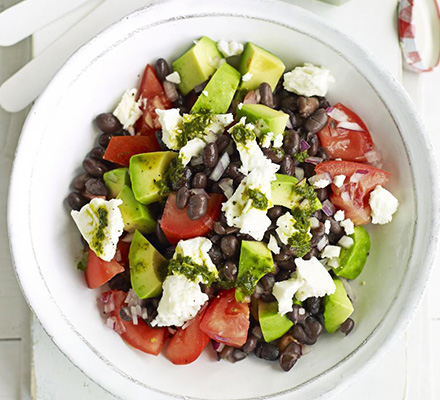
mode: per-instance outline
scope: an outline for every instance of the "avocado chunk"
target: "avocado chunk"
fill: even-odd
[[[129,259],[130,273],[132,286],[138,297],[142,299],[158,296],[162,290],[162,283],[166,275],[167,261],[141,233],[136,230],[131,243],[129,253]]]
[[[355,226],[353,235],[348,235],[353,239],[354,243],[349,249],[342,248],[339,259],[339,267],[334,269],[336,275],[352,280],[358,277],[362,271],[367,261],[368,254],[371,246],[369,234],[368,233],[363,226]]]
[[[324,323],[326,330],[330,333],[334,333],[347,319],[353,312],[354,310],[353,306],[340,279],[336,278],[333,280],[336,286],[336,289],[334,293],[330,295],[326,295],[323,302],[324,306]]]
[[[309,206],[315,210],[321,209],[322,205],[316,195],[313,196],[312,204],[303,201],[308,197],[305,196],[310,188],[305,179],[299,182],[297,178],[288,175],[280,174],[276,174],[276,180],[271,182],[272,196],[272,203],[275,205],[281,205],[290,209],[297,207],[302,208],[306,206]],[[311,189],[314,195],[313,187]]]
[[[289,116],[289,115],[281,111],[278,111],[261,104],[243,104],[240,109],[237,109],[237,115],[238,119],[244,116],[246,117],[246,121],[254,124],[259,129],[262,134],[272,132],[276,135],[284,132]]]
[[[124,185],[130,185],[130,180],[128,172],[128,168],[117,168],[104,173],[103,178],[108,191],[108,198],[115,198],[119,193]]]
[[[130,164],[129,168],[132,184],[132,188],[135,198],[141,203],[147,205],[162,199],[161,188],[160,183],[164,175],[170,164],[171,160],[177,157],[178,153],[169,151],[163,152],[154,152],[135,155],[130,158]]]
[[[207,37],[203,37],[179,58],[173,63],[173,67],[174,71],[178,72],[181,78],[181,83],[179,84],[179,88],[183,95],[187,94],[197,86],[209,79],[217,69],[219,61],[223,58],[217,47],[217,43]]]
[[[289,320],[287,316],[283,314],[283,316],[278,313],[278,302],[273,302],[269,303],[259,300],[258,305],[258,312],[260,325],[265,342],[270,342],[275,340],[281,337],[293,326],[293,322]]]
[[[243,97],[246,92],[257,89],[261,83],[265,82],[269,84],[274,92],[280,78],[285,70],[285,65],[279,58],[255,44],[248,42],[245,47],[240,59],[239,66],[239,72],[243,75],[250,73],[250,79],[246,81],[242,80],[239,90]]]
[[[119,206],[124,224],[124,230],[128,232],[133,232],[137,230],[144,234],[155,232],[156,221],[147,207],[136,200],[130,187],[125,184],[116,198],[122,200],[123,203]]]
[[[246,297],[252,295],[259,280],[261,278],[268,273],[274,272],[275,268],[271,253],[266,244],[262,242],[252,241],[242,241],[241,248],[235,295],[236,300],[240,302],[244,301]]]
[[[240,81],[241,77],[240,73],[235,68],[224,62],[214,74],[192,108],[191,113],[199,113],[202,111],[208,111],[214,114],[223,114],[227,112],[232,101]]]

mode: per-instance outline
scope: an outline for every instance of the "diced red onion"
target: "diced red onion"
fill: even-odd
[[[112,328],[110,329],[115,329],[116,323],[116,318],[114,317],[109,317],[108,319],[107,317],[106,323],[107,327]]]
[[[168,326],[168,330],[171,335],[174,335],[177,331],[177,329],[169,327]]]
[[[131,307],[132,317],[132,321],[134,325],[138,325],[138,317],[136,313],[137,312],[133,312],[133,308],[136,309],[134,308],[136,307]]]
[[[330,107],[326,108],[326,112],[329,116],[329,112],[330,114],[334,109],[334,107]]]
[[[137,316],[141,316],[142,314],[142,309],[140,305],[138,303],[136,306],[136,314]]]
[[[205,87],[207,83],[208,82],[203,82],[203,83],[194,87],[195,94],[196,93],[201,93]]]
[[[307,150],[311,147],[310,146],[304,139],[301,139],[300,144],[300,150],[303,151]]]
[[[112,296],[113,297],[111,292],[105,292],[104,294],[103,292],[100,299],[103,304],[106,304],[112,300]]]
[[[183,324],[182,326],[182,330],[185,330],[187,328],[194,322],[195,318],[193,318]]]
[[[346,191],[345,191],[341,193],[341,199],[346,202],[350,200],[350,196],[348,192]]]
[[[192,195],[198,195],[200,194],[208,198],[210,197],[208,193],[202,188],[194,188],[189,190]]]
[[[104,305],[103,311],[107,314],[115,310],[115,306],[114,301],[111,301],[105,304]]]
[[[176,86],[174,83],[168,81],[164,81],[163,84],[164,90],[167,98],[172,102],[176,101],[177,100],[179,96],[177,91]]]
[[[191,162],[190,162],[192,166],[194,166],[203,164],[203,156],[198,156],[200,157],[192,157]]]
[[[124,242],[130,242],[128,243],[132,242],[132,240],[134,236],[134,232],[130,232],[132,233],[128,233],[120,240]]]
[[[212,341],[212,344],[213,348],[216,352],[220,352],[224,349],[225,345],[224,343],[220,343],[216,341]]]
[[[320,174],[313,176],[308,179],[309,183],[313,186],[319,181],[323,181],[322,180],[327,182],[327,185],[323,187],[325,187],[331,184],[332,183],[332,179],[330,174],[327,171],[326,173]],[[319,188],[322,188],[320,185]]]
[[[304,177],[304,169],[300,167],[295,167],[295,176],[298,180],[302,180]]]
[[[146,320],[148,317],[148,310],[146,308],[142,308],[142,310],[141,315],[140,315],[142,319]]]
[[[217,164],[213,170],[209,178],[210,180],[214,181],[218,181],[224,173],[230,162],[229,154],[226,151],[220,158]]]
[[[113,329],[114,329],[114,331],[121,335],[122,334],[126,332],[126,329],[124,324],[123,323],[116,320],[116,322]]]
[[[249,91],[246,95],[243,101],[243,104],[258,104],[259,100],[258,97],[259,97],[256,91]]]
[[[222,179],[219,183],[219,186],[222,190],[227,198],[228,199],[232,196],[234,191],[233,184],[233,180],[230,178],[224,178],[226,179]]]
[[[347,121],[348,119],[347,115],[338,109],[337,108],[329,107],[326,111],[327,115],[339,122]]]
[[[352,131],[364,132],[364,129],[358,124],[354,122],[344,121],[340,122],[339,122],[337,127],[340,128]]]
[[[356,301],[356,294],[354,290],[351,286],[349,282],[346,278],[340,277],[339,277],[347,293],[347,294],[351,301]]]
[[[369,173],[369,171],[364,169],[359,169],[355,171],[357,172],[356,173],[364,175]]]
[[[234,144],[232,140],[231,140],[229,144],[226,149],[226,152],[230,155],[232,155],[234,151]]]
[[[308,157],[305,161],[305,162],[310,164],[317,165],[322,162],[323,162],[323,159],[319,157]]]
[[[327,199],[322,204],[322,211],[328,216],[333,216],[336,210],[334,205]]]
[[[317,247],[318,251],[322,251],[325,247],[326,246],[328,245],[329,241],[327,235],[324,235],[317,244]]]

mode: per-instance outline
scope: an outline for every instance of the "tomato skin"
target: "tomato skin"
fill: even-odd
[[[381,170],[369,165],[345,161],[330,161],[319,164],[315,169],[316,174],[329,173],[333,179],[336,175],[344,175],[347,177],[343,186],[339,188],[332,183],[332,193],[330,197],[331,202],[337,207],[344,210],[346,218],[350,218],[355,225],[364,225],[370,223],[371,213],[371,209],[369,205],[369,195],[374,188],[378,185],[384,186],[389,179],[390,175],[388,172]],[[350,179],[357,171],[367,172],[360,176],[359,182],[350,182]],[[349,198],[344,200],[343,192],[348,193]]]
[[[166,237],[171,244],[175,244],[182,239],[188,239],[200,236],[204,236],[212,230],[214,222],[219,219],[222,203],[224,199],[224,196],[219,194],[209,194],[207,214],[198,220],[190,220],[187,215],[186,208],[182,210],[179,210],[176,205],[176,194],[172,193],[168,198],[165,207],[163,215],[160,221],[160,225]]]
[[[329,116],[327,124],[322,130],[317,133],[319,137],[321,144],[327,151],[331,159],[340,158],[347,161],[367,162],[366,154],[374,149],[374,144],[369,131],[366,125],[358,115],[342,104],[338,103],[334,107],[345,114],[348,118],[348,122],[353,122],[358,124],[365,132],[353,131],[337,127],[338,122]]]
[[[191,363],[197,359],[210,341],[210,337],[200,330],[200,324],[206,310],[204,310],[196,316],[185,329],[179,328],[172,338],[170,340],[165,354],[172,363],[176,365],[183,365]]]
[[[208,335],[212,339],[218,342],[234,347],[240,348],[246,343],[250,324],[249,317],[250,312],[248,303],[241,303],[236,301],[235,296],[235,289],[223,291],[216,297],[208,307],[200,325],[200,329]]]
[[[129,166],[129,161],[132,156],[137,154],[160,151],[161,149],[155,136],[113,136],[111,139],[103,157],[106,160],[124,166]]]
[[[146,353],[157,356],[162,350],[169,333],[167,328],[151,328],[140,318],[137,325],[135,325],[130,321],[124,321],[119,314],[127,296],[127,293],[117,290],[113,290],[103,294],[104,297],[110,293],[115,305],[115,309],[109,314],[115,318],[120,330],[125,331],[120,334],[124,341],[133,347]]]
[[[161,128],[157,115],[155,111],[157,108],[162,109],[169,109],[172,107],[172,103],[168,100],[163,87],[156,74],[155,70],[151,65],[147,65],[143,75],[139,91],[139,96],[146,100],[146,106],[142,105],[143,114],[136,123],[135,128],[137,135],[146,136],[153,136],[156,131]]]
[[[89,248],[88,251],[88,256],[87,265],[86,269],[85,274],[86,281],[90,289],[94,289],[100,287],[111,279],[116,275],[124,271],[124,267],[121,265],[114,259],[108,262],[101,259],[96,255],[94,251]]]

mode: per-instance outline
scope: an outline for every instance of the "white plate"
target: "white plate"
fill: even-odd
[[[425,287],[436,244],[438,228],[437,186],[430,147],[409,98],[389,74],[375,62],[370,54],[321,19],[303,10],[281,2],[260,0],[220,1],[179,0],[160,3],[135,13],[113,26],[81,48],[62,68],[32,109],[23,131],[14,166],[9,199],[9,224],[11,245],[18,278],[30,305],[55,343],[82,370],[99,384],[118,396],[129,399],[149,398],[164,399],[175,397],[214,399],[297,398],[307,399],[328,393],[335,393],[346,385],[375,357],[383,352],[408,323]],[[161,57],[173,60],[201,35],[243,41],[252,41],[280,56],[290,68],[305,61],[326,65],[337,80],[328,94],[332,102],[340,101],[356,110],[368,124],[376,144],[385,156],[385,169],[393,173],[389,187],[402,203],[392,225],[372,228],[372,250],[368,264],[355,285],[358,297],[355,306],[356,329],[346,338],[338,333],[322,337],[288,374],[281,372],[278,366],[252,357],[238,364],[215,362],[208,351],[196,363],[183,367],[172,366],[163,356],[155,358],[128,347],[116,334],[106,327],[97,307],[98,292],[87,289],[82,274],[75,265],[81,246],[76,229],[62,200],[68,195],[70,182],[77,173],[85,154],[92,148],[97,132],[91,121],[98,113],[112,110],[124,89],[136,86],[145,64]]]

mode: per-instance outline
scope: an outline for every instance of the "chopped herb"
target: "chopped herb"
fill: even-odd
[[[168,269],[168,275],[175,273],[183,275],[188,279],[192,281],[196,281],[201,275],[202,282],[210,286],[213,282],[217,280],[216,274],[205,267],[194,262],[191,257],[187,256],[183,257],[183,256],[179,254],[169,262]]]
[[[81,259],[78,263],[77,266],[78,269],[82,271],[86,271],[87,267],[88,259],[89,255],[88,251],[84,251],[83,255]]]
[[[165,173],[163,179],[155,182],[158,187],[159,187],[161,195],[165,195],[169,193],[182,177],[184,172],[185,168],[182,161],[178,158],[172,160],[168,169]]]
[[[170,189],[164,180],[162,179],[163,180],[155,181],[156,184],[159,188],[159,195],[164,196],[168,195],[170,193]]]
[[[238,123],[231,128],[229,132],[230,132],[233,138],[236,143],[243,143],[243,144],[248,141],[255,140],[256,136],[252,129],[251,130],[248,126],[241,123]]]
[[[186,145],[189,140],[196,138],[201,138],[206,135],[206,128],[214,122],[214,115],[208,110],[200,110],[200,112],[195,114],[190,114],[184,115],[181,130],[181,132],[178,136],[178,144],[180,148]]]
[[[304,151],[296,153],[294,156],[297,161],[301,163],[305,162],[305,160],[309,157],[308,154],[307,150],[304,150]]]
[[[108,210],[104,207],[101,206],[95,211],[98,216],[98,225],[90,247],[94,249],[95,253],[98,255],[102,255],[103,249],[103,241],[105,238],[105,234],[104,230],[108,225]]]
[[[255,208],[262,210],[266,210],[268,207],[268,198],[258,189],[248,189],[248,195],[251,200],[252,200],[253,206]]]

